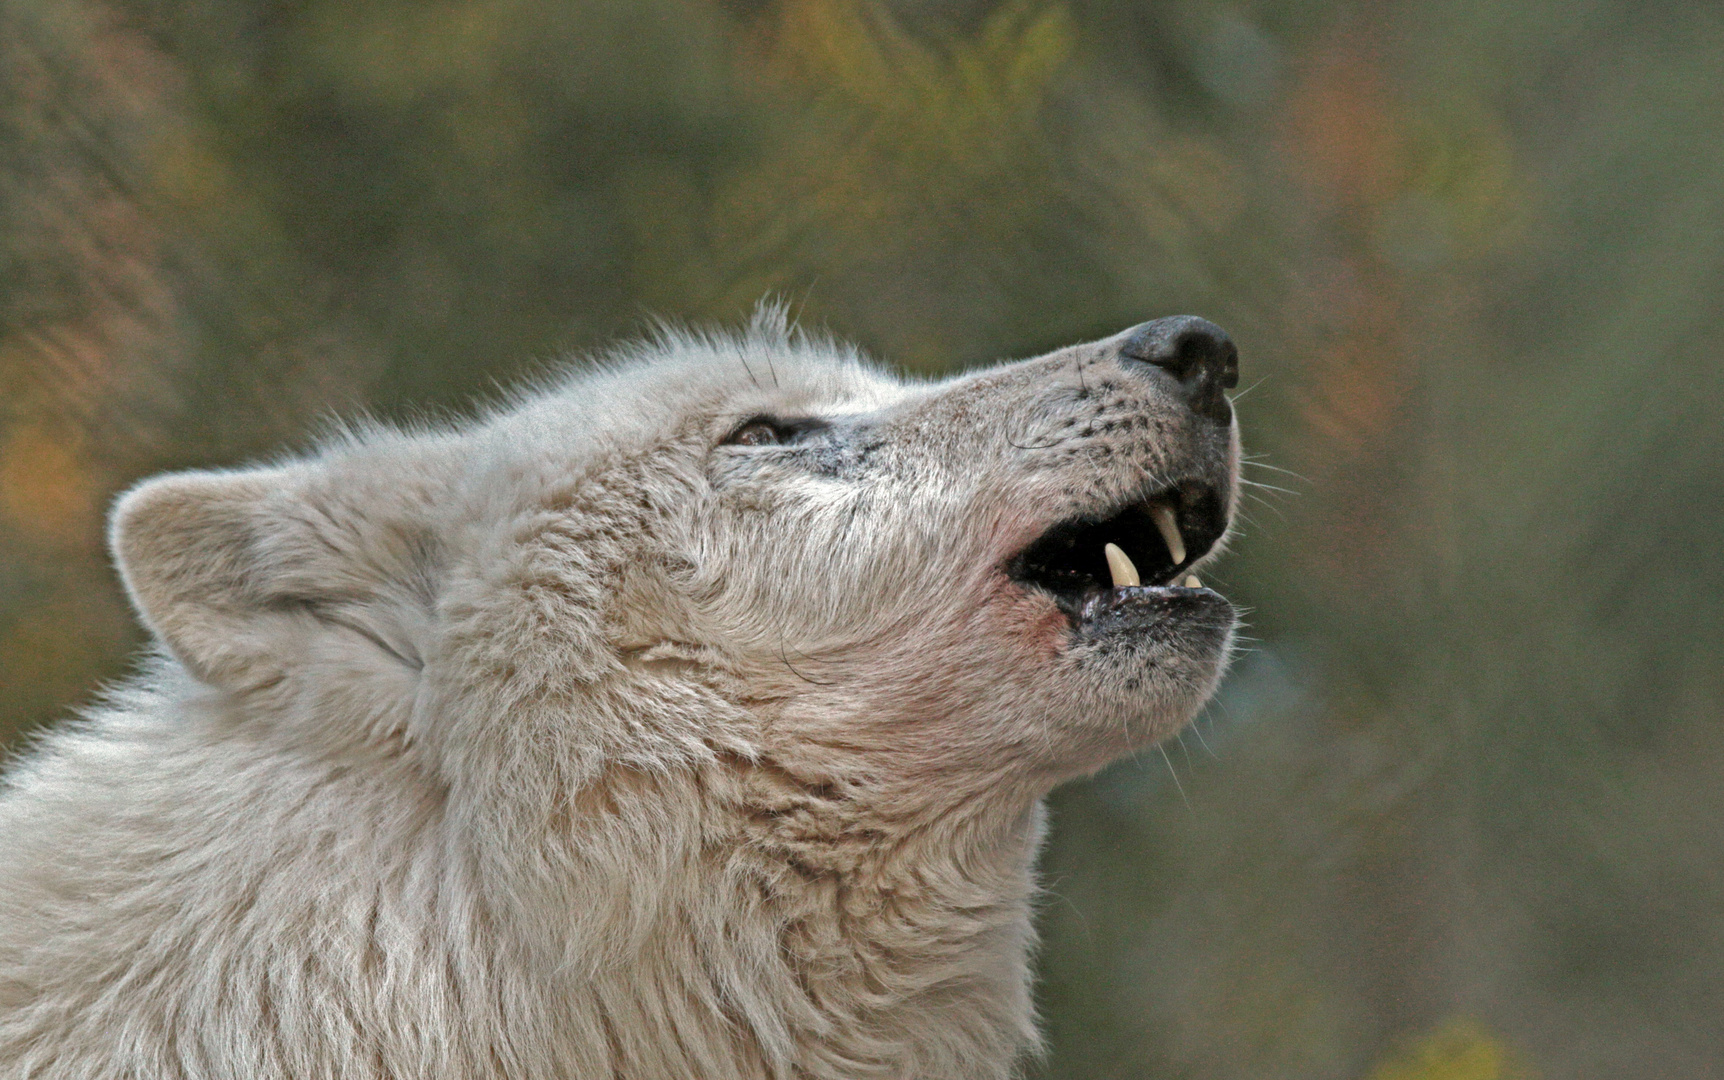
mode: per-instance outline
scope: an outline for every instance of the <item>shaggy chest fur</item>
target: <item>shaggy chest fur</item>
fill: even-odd
[[[1229,407],[1232,344],[1201,319],[1164,320],[1097,343],[935,384],[906,383],[765,319],[743,338],[670,338],[458,430],[357,432],[287,465],[148,481],[118,503],[112,542],[130,593],[161,647],[140,676],[13,766],[0,797],[0,1071],[9,1076],[1001,1078],[1036,1047],[1028,963],[1042,794],[1182,725],[1213,689],[1231,647],[1232,609],[1191,574],[1228,529],[1239,449]]]

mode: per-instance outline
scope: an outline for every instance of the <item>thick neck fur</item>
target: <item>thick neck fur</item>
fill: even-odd
[[[519,859],[498,862],[479,876],[494,920],[521,923],[518,933],[587,1016],[610,1017],[576,1051],[581,1061],[608,1064],[590,1075],[789,1077],[1004,1077],[1036,1042],[1029,991],[1034,854],[1043,830],[1040,804],[1015,792],[979,798],[941,814],[896,812],[864,787],[803,779],[772,759],[721,753],[702,766],[668,772],[610,768],[574,796],[571,806],[543,818],[539,889],[518,880]]]
[[[606,768],[566,799],[482,815],[422,765],[419,746],[398,742],[319,754],[285,727],[256,722],[239,703],[196,686],[169,667],[83,731],[63,732],[14,781],[39,793],[82,792],[83,808],[73,822],[0,813],[0,857],[31,872],[8,883],[12,929],[76,946],[34,963],[27,941],[0,941],[0,1073],[52,1077],[140,1074],[166,1078],[344,1076],[707,1078],[1002,1078],[1036,1045],[1028,983],[1033,857],[1043,827],[1038,803],[1018,797],[973,800],[943,817],[895,814],[858,791],[806,783],[773,761],[718,752],[699,765],[660,769]],[[161,843],[142,842],[131,822],[144,819]],[[198,777],[196,798],[185,798],[182,778]],[[128,865],[165,871],[132,877]]]

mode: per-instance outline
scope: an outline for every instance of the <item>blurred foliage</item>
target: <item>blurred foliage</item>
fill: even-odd
[[[101,515],[114,490],[158,468],[241,460],[295,445],[328,413],[457,408],[550,359],[642,328],[648,316],[737,321],[764,294],[910,368],[934,373],[1099,335],[1158,314],[1197,310],[1231,328],[1246,355],[1240,409],[1256,460],[1248,529],[1219,584],[1253,610],[1253,643],[1215,707],[1179,742],[1060,792],[1047,860],[1043,1004],[1053,1042],[1046,1077],[1362,1078],[1711,1077],[1724,1065],[1724,559],[1724,78],[1724,14],[1700,4],[1470,0],[946,0],[0,0],[0,732],[21,735],[120,673],[139,640],[105,563]]]
[[[1514,1053],[1478,1024],[1465,1020],[1455,1020],[1417,1041],[1405,1051],[1394,1056],[1372,1071],[1366,1080],[1523,1080],[1529,1076],[1515,1059]]]

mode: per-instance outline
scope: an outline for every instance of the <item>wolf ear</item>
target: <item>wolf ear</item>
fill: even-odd
[[[118,499],[111,520],[110,541],[123,581],[144,621],[199,680],[236,691],[273,685],[299,669],[318,678],[336,675],[330,664],[357,674],[418,672],[418,639],[430,617],[429,532],[414,522],[410,483],[385,485],[357,470],[325,459],[269,469],[171,474],[145,481]]]

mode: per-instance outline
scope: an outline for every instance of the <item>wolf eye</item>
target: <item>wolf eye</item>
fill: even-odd
[[[730,445],[755,446],[775,445],[785,441],[785,434],[774,422],[763,419],[756,419],[748,422],[733,432],[723,440],[723,444]]]
[[[786,420],[757,416],[747,421],[723,440],[720,445],[765,446],[793,443],[809,433],[821,430],[830,426],[826,421],[813,418]]]

